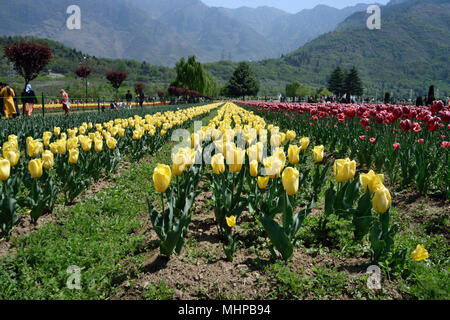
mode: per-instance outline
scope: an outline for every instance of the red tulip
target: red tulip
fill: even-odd
[[[424,139],[420,139],[416,142],[418,142],[418,144],[424,144]]]
[[[365,136],[360,136],[359,138],[362,140],[363,140],[367,137]]]
[[[441,144],[444,149],[448,148],[450,146],[450,142],[446,141],[443,141],[442,144]]]
[[[376,138],[370,138],[370,143],[372,143],[372,144],[376,142]]]
[[[395,150],[399,149],[400,147],[400,143],[394,143],[393,146]]]

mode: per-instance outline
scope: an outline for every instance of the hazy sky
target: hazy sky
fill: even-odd
[[[329,0],[201,0],[206,4],[210,6],[219,6],[229,8],[237,8],[243,6],[253,7],[264,6],[270,6],[278,8],[292,13],[296,13],[304,9],[309,9],[314,7],[319,4],[323,4],[331,6],[337,8],[342,8],[360,3],[375,3],[386,4],[389,0]]]

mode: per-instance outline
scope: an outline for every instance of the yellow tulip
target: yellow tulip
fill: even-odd
[[[291,142],[292,141],[296,138],[296,132],[291,130],[286,132],[286,136],[287,140]]]
[[[297,145],[290,145],[288,151],[288,158],[290,163],[294,165],[299,163],[300,159],[299,154],[301,150]]]
[[[240,171],[245,160],[245,151],[239,148],[235,148],[232,154],[232,158],[227,158],[227,162],[229,166],[231,172],[236,173]]]
[[[54,165],[54,155],[51,151],[47,150],[42,154],[43,167],[46,169],[51,169]]]
[[[50,149],[50,150],[53,154],[57,154],[58,152],[58,143],[56,142],[54,142],[49,145]]]
[[[258,175],[258,162],[255,160],[254,160],[250,162],[250,175],[253,177],[257,177]]]
[[[58,152],[60,155],[65,154],[67,149],[66,150],[67,142],[65,139],[61,139],[57,141]]]
[[[153,180],[155,189],[157,192],[164,193],[168,188],[170,184],[171,178],[171,170],[169,166],[161,164],[158,164],[154,171],[153,176]]]
[[[0,180],[5,181],[10,177],[11,164],[10,164],[9,160],[0,158]]]
[[[259,176],[257,180],[258,186],[260,189],[264,189],[267,188],[270,178],[268,177],[263,177]]]
[[[51,137],[52,137],[52,133],[50,132],[44,132],[43,134],[43,138],[44,146],[47,147],[49,146]]]
[[[236,217],[234,216],[230,216],[232,217],[226,217],[226,221],[228,226],[231,228],[233,228],[236,224]]]
[[[95,138],[94,141],[94,150],[98,153],[102,151],[103,147],[103,140],[98,138]]]
[[[351,161],[349,160],[351,159],[348,158],[344,159],[340,159],[335,161],[334,168],[334,172],[336,179],[337,182],[341,183],[354,178],[356,170],[356,163],[355,161]]]
[[[76,137],[72,137],[67,140],[67,149],[70,150],[76,148],[78,148],[78,139]]]
[[[301,150],[305,150],[309,147],[310,143],[310,138],[306,137],[305,137],[300,140],[300,142]]]
[[[283,172],[282,176],[282,180],[283,186],[288,195],[291,196],[295,195],[298,191],[299,187],[299,173],[297,169],[291,167],[287,167]]]
[[[365,192],[366,191],[368,187],[370,192],[372,195],[375,191],[377,187],[377,185],[385,183],[384,182],[384,175],[382,174],[377,174],[372,170],[370,170],[368,174],[361,174],[360,177],[360,182]]]
[[[211,165],[215,174],[218,175],[225,172],[225,160],[223,155],[219,153],[219,154],[214,155],[211,160]]]
[[[119,137],[124,137],[125,133],[125,129],[124,128],[120,128],[119,127],[118,132]]]
[[[61,128],[59,127],[54,127],[54,132],[55,136],[59,136],[61,132]]]
[[[324,153],[324,147],[322,144],[321,146],[317,146],[313,149],[313,153],[315,160],[316,163],[319,163],[323,161]]]
[[[41,159],[34,159],[29,162],[29,171],[32,177],[32,178],[36,179],[41,177],[43,173],[43,164]]]
[[[115,138],[111,137],[106,140],[107,147],[111,150],[115,149],[117,144],[117,140]]]
[[[276,156],[272,156],[264,159],[263,164],[265,168],[266,172],[266,176],[267,174],[272,179],[280,176],[282,169],[283,171],[284,166],[283,162],[277,157]]]
[[[272,135],[270,139],[270,145],[273,147],[277,147],[281,145],[282,141],[282,139],[280,135],[278,134],[274,134],[276,135]]]
[[[391,196],[389,190],[384,186],[380,186],[375,192],[372,200],[372,204],[375,211],[382,214],[384,213],[390,208],[391,204]]]
[[[7,160],[9,161],[11,166],[13,167],[17,165],[20,157],[20,153],[17,151],[9,150],[11,151],[7,151],[5,155],[4,155]]]
[[[79,150],[76,148],[69,150],[69,162],[72,164],[74,164],[78,162],[79,156]]]
[[[67,140],[67,134],[64,132],[63,132],[60,134],[61,138],[61,139],[66,140]]]
[[[83,150],[83,151],[87,152],[91,150],[92,146],[92,140],[88,137],[84,136],[80,136],[79,138],[81,146]]]
[[[179,152],[173,155],[173,160],[172,171],[175,177],[182,175],[182,174],[186,168],[186,156],[183,152]]]
[[[429,256],[428,252],[424,247],[423,245],[418,245],[415,250],[414,252],[413,250],[412,256],[415,261],[421,261],[428,258]]]

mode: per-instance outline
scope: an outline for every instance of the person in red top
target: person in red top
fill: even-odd
[[[64,110],[66,115],[69,113],[70,107],[69,99],[68,94],[64,91],[66,90],[61,89],[60,92],[61,96],[62,94],[62,98],[63,110]]]

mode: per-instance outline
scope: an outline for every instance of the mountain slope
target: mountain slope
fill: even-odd
[[[308,85],[316,87],[326,86],[328,76],[337,65],[348,69],[355,65],[360,72],[365,85],[366,94],[374,95],[388,89],[393,89],[394,92],[408,95],[411,89],[417,94],[425,94],[428,86],[434,84],[444,92],[450,93],[450,66],[449,62],[450,50],[449,44],[450,26],[450,2],[442,0],[408,0],[403,2],[382,7],[382,30],[369,30],[365,25],[368,14],[355,13],[340,25],[338,30],[321,36],[281,59],[271,59],[252,64],[253,69],[267,89],[268,94],[282,91],[286,82],[296,80]],[[234,64],[227,62],[207,65],[207,69],[224,81],[229,77]]]
[[[304,10],[295,16],[271,7],[229,9],[209,7],[199,0],[23,0],[0,0],[0,35],[28,35],[56,40],[70,47],[80,49],[92,55],[113,58],[129,58],[156,64],[173,65],[181,57],[195,54],[200,61],[207,62],[227,59],[235,61],[246,60],[260,60],[266,58],[275,58],[296,48],[319,35],[332,30],[351,13],[362,8],[352,7],[340,10],[324,6],[319,6],[311,10]],[[82,30],[70,30],[66,28],[67,6],[77,4],[81,8]]]

